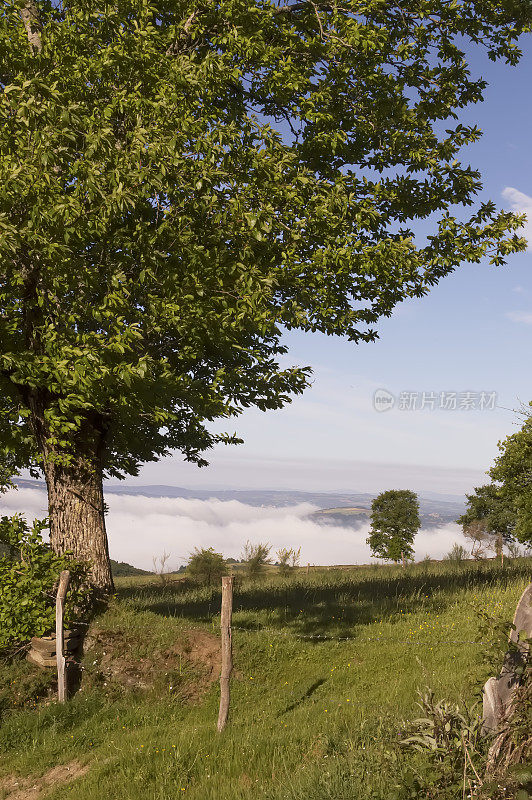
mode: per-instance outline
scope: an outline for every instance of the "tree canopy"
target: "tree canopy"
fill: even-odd
[[[532,544],[532,416],[527,416],[520,430],[499,443],[499,449],[500,453],[489,473],[492,479],[500,483],[500,494],[506,504],[510,505],[516,516],[515,527],[515,537],[524,544]]]
[[[472,523],[481,522],[487,533],[500,541],[501,548],[503,542],[508,543],[513,542],[516,523],[516,514],[512,504],[499,486],[492,483],[474,489],[474,494],[466,495],[467,505],[466,512],[458,518],[457,523],[467,529]]]
[[[371,528],[367,543],[371,546],[372,555],[378,557],[395,561],[411,559],[414,553],[413,546],[414,538],[421,525],[419,514],[419,503],[416,494],[409,490],[388,490],[380,494],[372,501],[371,512]]]
[[[485,47],[490,58],[518,62],[517,38],[528,26],[529,2],[421,0],[271,3],[267,0],[222,0],[204,5],[175,0],[152,4],[142,0],[123,0],[118,4],[9,0],[0,9],[0,443],[22,466],[44,471],[49,488],[51,535],[55,548],[105,561],[107,544],[92,547],[98,526],[103,537],[102,475],[121,477],[175,449],[200,465],[213,443],[237,441],[235,436],[213,433],[208,421],[238,415],[244,407],[279,408],[308,384],[308,369],[287,365],[283,331],[295,328],[344,336],[355,342],[374,340],[377,321],[407,297],[419,297],[464,261],[477,262],[487,255],[495,265],[525,244],[515,233],[521,220],[485,201],[466,214],[481,186],[479,172],[459,160],[459,150],[480,137],[478,127],[458,122],[460,108],[481,101],[486,82],[471,76],[465,51],[466,42]],[[426,241],[417,242],[411,225],[422,218],[434,226]],[[82,545],[74,520],[83,518],[88,533]],[[108,566],[95,580],[111,585]]]

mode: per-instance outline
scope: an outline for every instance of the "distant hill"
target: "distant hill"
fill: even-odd
[[[135,567],[125,562],[118,562],[111,559],[111,566],[113,577],[126,577],[138,575],[148,575],[153,574],[152,572]],[[11,555],[9,547],[1,542],[0,543],[0,558]]]
[[[239,490],[229,489],[225,490],[193,489],[164,485],[132,485],[124,484],[105,484],[105,495],[121,495],[142,496],[156,498],[176,498],[205,500],[214,499],[225,501],[234,500],[253,506],[284,507],[301,503],[309,503],[324,511],[352,508],[360,509],[360,517],[369,512],[370,506],[377,493],[337,492],[313,492],[282,490]],[[455,520],[459,516],[465,512],[465,497],[428,492],[419,494],[420,509],[424,522],[430,525],[436,525]],[[16,478],[16,484],[21,488],[45,490],[45,482]],[[346,519],[344,511],[340,516]]]
[[[310,518],[316,522],[323,524],[328,524],[358,529],[369,522],[371,511],[369,507],[353,506],[347,506],[322,509],[311,514]],[[420,498],[420,514],[422,529],[438,527],[455,521],[461,512],[459,505],[447,501],[437,502]]]
[[[153,574],[152,572],[135,567],[125,562],[118,562],[112,559],[111,560],[111,568],[113,577],[127,577],[137,575],[148,575]]]

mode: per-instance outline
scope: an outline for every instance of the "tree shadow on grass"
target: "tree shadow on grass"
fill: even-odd
[[[319,688],[326,682],[326,678],[320,678],[311,685],[302,695],[299,699],[290,704],[285,708],[277,713],[276,716],[278,718],[292,711],[296,708],[303,704],[306,700],[312,696],[318,688]]]
[[[522,577],[530,578],[530,562],[496,569],[492,564],[468,565],[436,573],[417,567],[408,568],[404,574],[385,574],[376,569],[374,575],[359,576],[356,570],[348,572],[337,570],[322,573],[309,579],[295,575],[291,580],[269,580],[236,584],[233,605],[233,626],[255,631],[270,627],[301,636],[349,636],[354,626],[374,623],[384,617],[391,622],[404,610],[414,612],[423,609],[430,613],[437,606],[440,611],[454,600],[454,595],[460,590],[503,585]],[[126,598],[139,610],[146,610],[168,617],[174,616],[196,623],[211,622],[220,612],[221,592],[216,589],[191,589],[176,582],[165,586],[129,587],[118,591],[119,596]]]

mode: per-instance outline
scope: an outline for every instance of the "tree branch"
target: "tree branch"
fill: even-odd
[[[196,10],[187,18],[183,25],[179,38],[170,44],[166,52],[166,56],[172,55],[176,55],[179,51],[179,43],[180,39],[183,40],[187,37],[191,27],[199,12],[200,11]]]
[[[25,0],[20,12],[21,18],[25,28],[28,40],[34,54],[40,54],[42,51],[42,26],[37,5],[35,0]]]

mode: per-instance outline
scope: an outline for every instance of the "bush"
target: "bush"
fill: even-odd
[[[279,571],[281,574],[286,575],[290,573],[293,569],[299,565],[301,547],[296,550],[292,548],[281,548],[276,553],[278,561]]]
[[[508,551],[508,557],[512,559],[530,557],[532,554],[532,549],[525,547],[521,547],[519,543],[515,542],[508,542],[506,544]]]
[[[222,554],[215,552],[212,547],[209,548],[195,548],[191,554],[187,566],[187,573],[195,582],[209,585],[213,585],[219,582],[222,576],[228,574],[228,566]]]
[[[482,718],[477,704],[462,710],[455,704],[444,700],[436,701],[432,690],[421,693],[419,704],[423,716],[404,726],[400,736],[400,745],[406,750],[416,751],[425,756],[425,760],[417,763],[416,774],[411,791],[402,792],[400,799],[426,797],[441,800],[454,800],[465,797],[464,786],[465,781],[469,790],[468,797],[475,797],[479,774],[485,758],[486,740],[481,734]]]
[[[7,653],[14,650],[34,636],[41,636],[55,629],[55,591],[60,572],[67,569],[71,572],[71,582],[65,606],[65,622],[72,626],[84,608],[87,594],[81,585],[86,572],[84,567],[66,555],[58,556],[42,538],[42,533],[47,527],[47,521],[35,520],[30,528],[20,515],[0,517],[0,541],[4,546],[4,554],[0,559],[0,651]]]
[[[452,548],[447,555],[446,558],[449,561],[456,564],[460,564],[468,558],[468,552],[461,544],[455,543]]]
[[[170,554],[163,550],[163,554],[158,557],[154,556],[152,560],[154,569],[153,568],[153,573],[158,576],[162,584],[165,585],[168,581],[168,574],[170,570],[167,566],[168,559],[170,558]]]
[[[257,577],[263,573],[265,566],[271,562],[269,555],[271,548],[269,544],[260,543],[253,545],[248,541],[245,545],[243,551],[243,560],[246,572],[249,577]]]

